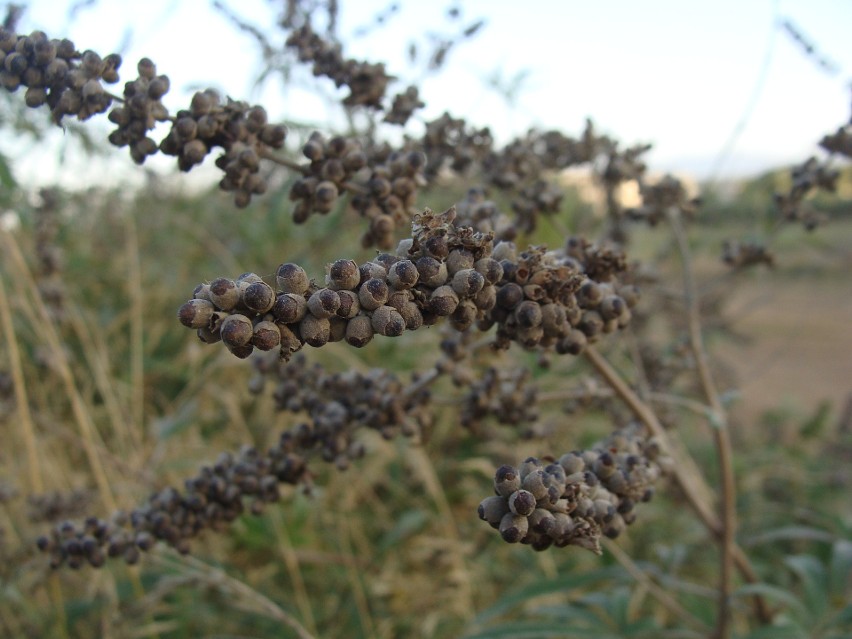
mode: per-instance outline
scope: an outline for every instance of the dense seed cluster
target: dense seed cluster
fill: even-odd
[[[342,469],[365,454],[365,447],[353,437],[359,428],[371,428],[390,438],[400,434],[415,436],[430,425],[429,388],[418,386],[416,376],[408,387],[391,373],[377,368],[367,372],[328,373],[319,365],[309,366],[302,356],[285,366],[270,360],[259,360],[257,368],[262,379],[272,378],[275,384],[274,396],[280,410],[308,414],[308,420],[281,434],[276,444],[263,454],[253,447],[244,447],[236,454],[222,453],[212,465],[202,467],[195,476],[185,481],[183,490],[167,487],[152,494],[145,504],[127,513],[117,513],[109,520],[91,517],[80,523],[62,521],[49,534],[37,540],[38,549],[51,554],[51,565],[79,568],[85,564],[100,568],[108,557],[121,557],[131,565],[139,560],[141,551],[149,550],[158,541],[163,541],[183,553],[189,553],[191,540],[205,530],[219,531],[246,511],[259,516],[267,503],[279,501],[282,485],[311,485],[310,459],[316,455]],[[254,390],[259,392],[263,386],[255,384]]]
[[[189,552],[190,540],[206,529],[219,530],[246,511],[246,501],[252,514],[261,514],[266,503],[278,501],[280,497],[279,483],[296,485],[305,479],[307,470],[304,457],[298,453],[299,440],[286,432],[277,444],[264,455],[252,447],[245,447],[237,454],[223,453],[212,466],[204,466],[197,475],[187,480],[183,491],[169,487],[153,493],[145,504],[128,513],[117,513],[108,521],[91,516],[81,523],[65,521],[57,525],[50,533],[37,539],[37,548],[50,554],[52,568],[66,564],[72,568],[79,568],[87,563],[94,567],[102,566],[107,558],[120,557],[129,564],[137,563],[141,552],[151,549],[157,540],[162,540],[183,553]]]
[[[415,86],[410,86],[404,91],[394,96],[391,108],[385,115],[384,121],[392,124],[405,125],[413,114],[414,111],[425,106],[425,103],[419,98],[419,89]]]
[[[796,221],[801,222],[806,230],[813,230],[823,222],[825,216],[816,211],[807,200],[808,196],[816,190],[836,191],[839,172],[835,169],[830,168],[827,163],[820,163],[814,156],[803,163],[794,167],[791,171],[792,184],[787,193],[775,193],[775,201],[785,221],[792,222]]]
[[[838,128],[836,132],[824,136],[820,142],[820,146],[830,153],[840,154],[852,160],[852,123],[851,123]]]
[[[633,424],[614,433],[606,440],[587,450],[569,452],[556,459],[527,458],[518,468],[506,465],[499,467],[494,478],[495,496],[487,498],[480,503],[478,511],[480,518],[499,531],[506,542],[530,544],[535,550],[576,545],[600,554],[600,536],[615,538],[634,522],[636,504],[652,499],[655,484],[661,475],[665,461],[657,441],[646,439],[640,426]]]
[[[684,216],[690,218],[694,217],[700,205],[700,199],[696,197],[690,197],[681,180],[671,175],[666,175],[654,184],[640,182],[640,192],[643,202],[641,206],[627,210],[626,213],[629,219],[643,221],[652,226],[656,226],[666,215],[667,210],[676,209]]]
[[[137,65],[138,76],[136,80],[126,83],[123,93],[124,103],[113,109],[109,114],[109,120],[118,127],[109,136],[109,142],[118,147],[129,146],[131,157],[137,164],[142,164],[148,156],[155,154],[158,148],[157,142],[148,136],[148,132],[155,128],[156,123],[168,120],[170,115],[161,100],[170,88],[170,81],[166,75],[157,75],[154,63],[149,58],[143,58]]]
[[[375,146],[365,152],[355,140],[337,136],[327,140],[318,133],[313,133],[302,149],[303,154],[311,163],[303,168],[303,176],[294,182],[290,190],[290,199],[296,202],[293,215],[297,224],[306,221],[312,212],[327,213],[336,205],[339,196],[349,191],[352,195],[349,205],[369,222],[369,226],[361,240],[365,247],[376,246],[385,250],[395,245],[396,230],[411,223],[417,191],[425,182],[422,172],[426,160],[422,153],[414,151],[394,151],[387,145]]]
[[[639,294],[633,287],[620,285],[616,277],[627,268],[622,252],[572,238],[562,250],[549,252],[538,246],[518,254],[513,244],[504,241],[494,246],[491,234],[475,233],[471,228],[454,226],[455,212],[452,208],[439,215],[427,210],[414,218],[412,238],[401,243],[396,254],[384,253],[361,265],[343,258],[329,265],[323,288],[316,285],[299,264],[285,263],[278,267],[275,289],[251,272],[234,279],[219,278],[197,287],[192,298],[178,310],[179,320],[207,343],[222,341],[231,353],[245,359],[256,349],[267,351],[277,348],[285,361],[305,344],[318,348],[329,342],[344,341],[355,347],[364,347],[377,335],[395,337],[446,318],[458,332],[476,326],[481,332],[497,326],[495,345],[506,349],[513,341],[526,348],[553,347],[560,353],[579,354],[587,343],[627,325]]]
[[[724,263],[734,268],[745,268],[760,264],[764,264],[770,267],[775,266],[775,258],[771,251],[764,245],[754,242],[742,242],[726,240],[723,244],[722,253],[722,259]]]
[[[460,421],[463,426],[475,432],[479,432],[483,421],[491,417],[501,424],[512,426],[525,435],[535,432],[535,425],[539,417],[537,402],[537,389],[530,381],[530,370],[523,367],[506,369],[493,366],[488,368],[480,378],[467,385],[468,390],[464,395],[460,409]]]
[[[311,422],[299,426],[299,435],[303,443],[311,442],[324,460],[335,463],[341,469],[347,467],[350,461],[364,455],[363,445],[352,437],[360,427],[375,430],[388,440],[400,434],[408,436],[421,435],[431,424],[431,415],[428,404],[430,397],[428,389],[409,391],[399,378],[384,369],[372,369],[366,372],[350,371],[342,373],[329,373],[319,364],[308,365],[304,356],[299,354],[288,363],[281,362],[276,358],[259,358],[254,361],[258,375],[252,380],[251,389],[260,393],[266,381],[273,385],[272,393],[278,410],[294,413],[306,412]]]
[[[194,94],[189,110],[177,111],[170,131],[160,144],[160,150],[167,155],[177,156],[179,169],[187,172],[194,166],[201,163],[207,154],[216,146],[221,147],[225,152],[216,159],[216,166],[225,173],[219,185],[222,190],[234,193],[234,203],[241,208],[247,206],[253,195],[263,194],[267,188],[266,180],[259,174],[260,160],[269,149],[280,149],[283,145],[287,132],[285,126],[269,124],[265,109],[242,102],[228,99],[223,103],[217,91],[208,90]]]
[[[25,101],[28,106],[34,108],[47,104],[51,111],[55,122],[59,123],[65,115],[73,115],[84,121],[95,114],[106,112],[113,98],[105,91],[102,82],[113,83],[118,81],[117,70],[121,63],[121,57],[113,53],[103,58],[93,51],[79,52],[70,40],[49,39],[45,33],[38,30],[25,37],[0,27],[0,83],[7,91],[14,92],[20,87],[26,87]]]
[[[380,109],[388,84],[393,78],[386,74],[384,63],[371,63],[344,58],[341,48],[338,44],[329,42],[314,32],[309,22],[291,32],[286,42],[287,46],[296,49],[300,62],[313,62],[313,73],[317,76],[325,76],[331,78],[338,87],[346,86],[350,92],[343,100],[343,104],[350,106],[362,106]]]

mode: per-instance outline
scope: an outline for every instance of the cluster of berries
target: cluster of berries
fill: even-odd
[[[412,238],[401,241],[396,254],[383,253],[361,265],[344,258],[329,265],[323,288],[317,285],[297,263],[280,264],[276,276],[277,290],[251,272],[234,279],[219,278],[197,287],[192,298],[179,309],[178,319],[207,343],[222,341],[231,353],[245,359],[257,348],[265,351],[277,348],[285,361],[305,344],[315,347],[342,340],[357,348],[367,345],[376,334],[391,338],[447,318],[454,329],[464,331],[475,325],[481,332],[497,326],[495,346],[506,349],[513,341],[527,348],[554,347],[557,352],[579,354],[587,343],[627,325],[639,294],[633,286],[620,284],[617,275],[627,269],[624,255],[619,251],[572,238],[563,250],[547,252],[542,246],[518,253],[511,242],[493,243],[493,236],[454,225],[455,212],[452,208],[439,215],[427,210],[414,219]]]
[[[478,510],[480,518],[499,531],[506,542],[530,544],[535,550],[575,545],[600,554],[600,536],[618,537],[636,518],[635,508],[638,503],[649,501],[654,493],[654,485],[661,475],[666,462],[657,441],[646,438],[640,425],[632,424],[615,432],[606,440],[587,450],[569,452],[558,458],[528,458],[517,468],[506,465],[499,467],[494,478],[495,496],[487,498],[480,503]]]
[[[400,379],[387,370],[376,368],[363,373],[354,370],[341,373],[330,373],[317,363],[310,365],[302,354],[292,357],[291,362],[281,362],[276,358],[257,358],[255,362],[256,376],[251,381],[250,388],[255,392],[260,393],[267,382],[274,384],[272,392],[278,410],[294,413],[306,413],[310,421],[298,426],[296,432],[303,448],[308,447],[319,449],[321,457],[341,469],[348,467],[350,461],[361,457],[364,453],[364,446],[353,438],[359,427],[378,431],[384,439],[390,439],[400,434],[407,436],[419,436],[429,429],[431,423],[430,394],[427,388],[416,390],[414,385],[406,387]]]
[[[286,41],[286,45],[296,50],[300,62],[313,62],[313,73],[317,76],[326,76],[333,80],[338,87],[346,86],[351,93],[342,100],[345,106],[362,106],[380,109],[389,83],[393,78],[387,74],[383,63],[370,63],[344,58],[341,48],[338,44],[329,42],[313,31],[312,27],[307,22],[300,27],[294,30]]]
[[[79,52],[70,40],[49,39],[44,32],[36,31],[26,36],[16,34],[4,28],[0,28],[0,84],[12,93],[22,86],[26,88],[25,103],[33,109],[48,104],[55,122],[59,124],[64,116],[72,115],[85,120],[108,109],[113,99],[104,89],[102,82],[113,83],[118,81],[117,70],[122,62],[119,55],[111,54],[103,58],[93,51]]]

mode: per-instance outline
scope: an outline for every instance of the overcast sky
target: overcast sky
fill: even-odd
[[[355,32],[392,3],[385,0],[341,0],[340,31],[349,56],[387,62],[389,72],[407,80],[420,75],[405,57],[412,38],[423,47],[433,32],[450,33],[483,17],[487,23],[478,35],[451,52],[444,72],[423,79],[420,93],[429,106],[422,116],[431,119],[446,110],[479,125],[489,125],[503,142],[533,125],[579,134],[588,115],[603,130],[626,143],[653,142],[652,169],[686,171],[705,178],[712,175],[746,175],[804,159],[815,150],[820,137],[849,119],[852,69],[852,2],[845,0],[715,0],[709,3],[680,0],[612,0],[605,2],[542,0],[469,0],[462,3],[462,22],[449,23],[444,12],[450,2],[399,1],[400,10],[381,28],[359,38]],[[125,56],[124,80],[138,58],[147,54],[171,77],[173,90],[164,100],[173,111],[187,103],[193,89],[214,85],[233,97],[263,103],[273,119],[332,126],[335,115],[299,82],[285,86],[278,77],[259,88],[253,85],[259,67],[257,47],[206,0],[149,0],[145,2],[33,0],[18,29],[42,29],[52,37],[70,36],[80,49],[91,48],[103,54],[118,50]],[[272,33],[280,4],[254,0],[224,0],[224,4],[253,24]],[[523,77],[518,97],[511,106],[488,83],[496,77],[504,85]],[[789,19],[817,47],[810,57],[779,24]],[[40,160],[24,159],[17,168],[21,179],[35,166],[44,174],[43,155]],[[745,124],[734,145],[725,153],[734,132]],[[830,63],[830,70],[819,66],[820,56]],[[60,179],[73,168],[58,168]],[[119,176],[122,164],[111,162]]]

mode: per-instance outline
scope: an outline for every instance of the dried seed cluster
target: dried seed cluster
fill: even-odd
[[[225,174],[220,183],[222,190],[234,192],[236,206],[247,206],[252,195],[266,192],[266,180],[258,175],[259,161],[269,149],[282,148],[286,133],[285,126],[269,124],[263,108],[232,100],[223,101],[212,88],[195,94],[190,108],[171,116],[161,100],[170,88],[168,76],[157,73],[155,64],[148,58],[141,59],[137,66],[138,78],[125,84],[122,100],[105,91],[102,83],[118,83],[121,58],[115,53],[102,58],[94,51],[78,52],[70,40],[50,40],[40,30],[24,37],[0,28],[0,84],[10,92],[27,86],[25,101],[29,107],[49,106],[57,123],[66,115],[75,115],[82,120],[106,111],[114,101],[121,103],[110,111],[109,119],[117,127],[109,134],[109,142],[118,147],[128,146],[133,160],[140,164],[158,151],[178,157],[178,167],[185,172],[202,162],[213,147],[220,146],[225,152],[215,161]],[[172,129],[159,144],[148,135],[158,122],[172,121]]]
[[[217,91],[210,90],[194,93],[189,110],[177,111],[170,131],[160,144],[160,150],[167,155],[177,156],[179,169],[189,171],[195,164],[200,164],[213,147],[221,147],[225,152],[216,159],[216,166],[225,173],[219,185],[222,190],[234,193],[234,203],[241,209],[249,204],[252,196],[266,193],[267,181],[259,174],[260,160],[269,149],[280,149],[283,145],[287,131],[283,125],[274,125],[268,122],[265,108],[229,99],[223,103]]]
[[[7,91],[14,92],[21,86],[26,87],[25,101],[28,106],[34,108],[47,104],[51,110],[54,121],[58,124],[65,115],[73,115],[84,121],[95,114],[106,112],[113,99],[104,89],[102,82],[113,83],[118,81],[117,71],[122,61],[118,54],[110,54],[104,58],[90,50],[80,53],[70,40],[49,39],[44,32],[36,31],[26,36],[16,34],[0,27],[0,83]]]
[[[425,106],[425,103],[419,98],[419,89],[415,86],[409,86],[405,91],[395,95],[393,99],[391,108],[385,115],[384,121],[392,124],[405,125],[413,114],[414,111]]]
[[[723,242],[722,259],[724,263],[734,268],[745,268],[760,264],[764,264],[770,267],[774,267],[775,263],[775,258],[771,251],[764,245],[753,242],[740,242],[727,240]]]
[[[298,427],[295,434],[303,446],[319,449],[321,457],[342,469],[347,467],[350,461],[363,456],[364,446],[353,438],[359,427],[377,430],[387,440],[399,434],[413,436],[422,434],[431,424],[428,389],[410,391],[395,375],[384,369],[372,369],[364,373],[353,371],[342,373],[329,373],[319,364],[308,365],[304,356],[299,354],[288,363],[281,362],[276,358],[258,358],[254,364],[259,375],[252,380],[251,387],[254,392],[261,392],[267,379],[274,385],[272,393],[278,410],[294,413],[306,412],[311,421]]]
[[[313,62],[313,73],[317,76],[325,76],[332,79],[337,87],[346,86],[351,93],[342,100],[345,106],[363,106],[381,110],[388,83],[394,78],[386,74],[384,63],[375,64],[344,58],[340,45],[325,40],[314,31],[308,22],[291,32],[286,42],[287,46],[296,49],[300,62]]]
[[[329,265],[324,288],[319,287],[298,264],[284,263],[277,269],[277,290],[250,272],[235,279],[219,278],[197,287],[192,298],[178,310],[178,318],[207,344],[222,341],[231,353],[245,359],[257,348],[265,351],[277,348],[285,361],[305,344],[318,348],[329,342],[344,341],[355,347],[363,347],[377,335],[394,337],[447,318],[454,329],[462,332],[475,325],[482,332],[496,325],[496,346],[506,348],[514,341],[527,348],[554,346],[557,352],[577,354],[591,341],[630,323],[630,306],[639,299],[634,287],[619,285],[616,275],[626,269],[623,253],[573,238],[562,251],[549,252],[538,246],[518,255],[512,243],[493,244],[492,236],[454,225],[455,209],[437,215],[428,210],[414,219],[412,238],[401,243],[396,255],[385,253],[359,266],[353,260],[340,259]]]
[[[525,435],[535,431],[534,427],[539,418],[537,403],[537,387],[530,383],[530,371],[526,368],[503,369],[492,366],[487,369],[480,379],[472,381],[468,386],[469,390],[464,396],[460,410],[460,421],[463,426],[477,433],[485,419],[494,418],[499,423],[517,428]]]
[[[306,471],[305,458],[294,452],[298,443],[285,433],[279,442],[265,454],[260,454],[255,448],[245,447],[236,455],[224,452],[212,466],[206,466],[193,478],[186,480],[184,491],[169,487],[152,494],[145,504],[127,513],[117,513],[108,521],[91,516],[81,523],[65,521],[57,525],[50,533],[37,539],[37,548],[51,555],[51,566],[55,568],[65,564],[76,569],[87,563],[94,567],[101,567],[108,557],[122,557],[129,565],[138,562],[141,552],[151,549],[157,540],[162,540],[183,553],[189,552],[190,540],[206,529],[219,530],[245,512],[245,501],[250,500],[250,512],[260,515],[265,504],[280,499],[279,483],[296,484],[304,480]]]
[[[168,111],[161,101],[170,88],[170,81],[166,75],[157,75],[154,63],[149,58],[142,58],[137,65],[138,76],[136,80],[126,83],[123,92],[125,102],[109,112],[109,120],[118,127],[109,136],[109,142],[118,147],[129,146],[131,158],[138,164],[142,164],[148,156],[155,154],[158,149],[158,143],[147,135],[158,123],[169,119]]]
[[[356,141],[338,136],[327,140],[318,133],[313,133],[301,151],[311,164],[303,168],[303,177],[295,181],[290,190],[290,199],[296,202],[293,215],[297,224],[306,221],[312,212],[327,213],[336,205],[339,196],[348,191],[353,194],[350,200],[351,207],[369,221],[369,228],[361,239],[364,247],[375,246],[386,249],[394,245],[396,228],[410,223],[418,190],[425,184],[422,172],[426,160],[422,153],[415,151],[393,151],[385,145],[374,147],[365,152]]]
[[[138,562],[141,552],[151,549],[157,540],[163,541],[183,553],[190,552],[190,541],[206,529],[219,530],[248,510],[255,515],[261,514],[266,504],[281,499],[280,485],[311,485],[309,462],[314,454],[342,469],[365,453],[364,446],[353,437],[359,427],[373,428],[389,439],[397,434],[416,435],[430,424],[428,387],[418,385],[416,376],[408,388],[392,374],[379,368],[368,372],[329,373],[318,365],[308,366],[304,357],[298,356],[288,365],[261,359],[256,367],[262,379],[272,377],[276,384],[274,395],[280,410],[307,413],[310,419],[281,434],[276,444],[263,454],[253,447],[244,447],[236,454],[222,453],[213,465],[202,467],[199,473],[184,482],[184,491],[169,487],[153,493],[146,503],[128,514],[118,513],[108,520],[91,517],[80,523],[63,521],[37,540],[38,549],[51,554],[51,565],[79,568],[87,563],[94,567],[101,567],[108,557],[120,557],[130,564]],[[259,392],[263,386],[255,384],[253,389]]]
[[[530,544],[535,550],[576,545],[600,554],[600,539],[602,535],[613,539],[636,520],[635,505],[652,498],[656,481],[660,477],[665,460],[656,441],[645,437],[640,426],[634,424],[617,431],[606,440],[588,450],[568,452],[557,460],[528,458],[517,468],[506,465],[499,467],[494,478],[495,496],[487,498],[480,503],[478,510],[480,518],[499,531],[506,542]]]
[[[643,202],[641,206],[627,210],[626,213],[629,219],[643,221],[652,226],[656,226],[666,215],[666,211],[673,208],[679,210],[686,218],[692,218],[696,215],[700,202],[700,198],[689,196],[681,180],[671,175],[666,175],[656,183],[652,184],[640,181],[640,192]]]
[[[816,211],[807,201],[807,197],[815,190],[836,191],[839,172],[835,169],[830,168],[827,163],[820,163],[814,156],[800,165],[796,166],[791,170],[792,184],[788,193],[775,193],[775,201],[785,221],[800,221],[806,230],[812,230],[824,222],[825,216]]]

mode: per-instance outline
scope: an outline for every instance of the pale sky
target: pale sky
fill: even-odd
[[[746,175],[808,158],[821,136],[849,120],[852,72],[852,3],[848,0],[715,0],[711,3],[667,0],[630,1],[468,0],[462,3],[462,27],[481,17],[486,19],[484,30],[451,53],[444,71],[421,82],[421,95],[429,107],[421,113],[428,120],[447,110],[478,125],[489,125],[502,142],[534,125],[579,135],[587,115],[594,119],[600,129],[627,144],[646,141],[655,144],[649,158],[653,170],[689,172],[706,179],[718,167],[722,175]],[[257,46],[204,0],[148,0],[143,3],[104,1],[33,0],[18,29],[24,32],[39,28],[52,37],[71,37],[79,49],[92,48],[103,54],[118,50],[125,57],[122,80],[131,79],[136,59],[149,55],[172,80],[172,90],[163,100],[173,111],[186,105],[193,90],[213,85],[235,98],[264,104],[273,120],[311,122],[328,129],[340,118],[299,81],[285,87],[277,77],[258,88],[253,85],[258,66]],[[420,75],[405,58],[409,42],[428,43],[428,33],[458,30],[443,17],[449,2],[401,0],[398,15],[366,38],[351,35],[391,3],[387,0],[341,0],[340,30],[347,56],[386,62],[390,73],[408,81]],[[272,29],[280,4],[256,0],[222,0],[251,24]],[[778,25],[783,18],[791,20],[837,68],[833,75],[821,70]],[[510,108],[486,82],[497,74],[505,81],[527,72],[518,101]],[[16,170],[23,181],[35,167],[44,175],[44,154],[34,160],[26,151],[4,140],[0,148],[19,157]],[[124,149],[110,164],[110,174],[121,175],[133,166]],[[720,165],[723,149],[751,107],[750,116],[734,147]],[[62,182],[75,173],[73,166],[56,169]],[[153,165],[176,173],[169,160]],[[334,94],[329,80],[322,84],[327,94]],[[69,18],[69,6],[82,6]],[[105,116],[97,126],[109,129]],[[408,130],[419,133],[416,122]]]

